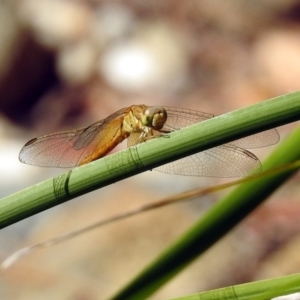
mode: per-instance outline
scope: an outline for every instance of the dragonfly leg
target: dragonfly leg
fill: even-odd
[[[160,132],[156,131],[154,133],[153,131],[151,135],[148,135],[150,134],[144,136],[143,139],[143,141],[147,141],[152,139],[155,138],[161,137],[168,138],[170,137],[169,133],[171,132],[167,131],[163,131],[165,132],[159,131]]]

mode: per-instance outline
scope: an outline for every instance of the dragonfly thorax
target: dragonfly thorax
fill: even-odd
[[[123,119],[123,131],[129,134],[133,132],[142,132],[147,133],[151,131],[152,129],[156,130],[160,130],[164,125],[167,119],[167,115],[166,110],[162,107],[157,106],[153,107],[148,107],[144,105],[134,105],[129,112]]]
[[[124,133],[129,134],[133,132],[143,132],[144,130],[144,126],[141,121],[138,117],[134,115],[132,111],[131,111],[124,117],[123,122],[123,126],[122,128]]]

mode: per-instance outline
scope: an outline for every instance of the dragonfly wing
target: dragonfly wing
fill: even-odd
[[[82,131],[76,140],[73,145],[73,147],[75,150],[79,150],[89,145],[95,138],[101,129],[101,125],[102,127],[104,123],[104,120],[100,120],[102,121],[97,122],[82,130]]]
[[[210,150],[203,151],[168,164],[155,168],[155,170],[165,173],[181,175],[196,176],[221,177],[243,177],[249,174],[250,170],[256,173],[261,171],[261,163],[255,155],[244,149],[236,147],[230,144],[224,144],[224,145],[209,149]]]
[[[280,138],[280,136],[277,130],[275,129],[272,129],[248,136],[247,137],[236,140],[230,143],[231,144],[235,146],[249,149],[262,147],[269,146],[273,145],[279,142]]]
[[[58,167],[72,167],[76,166],[78,162],[83,155],[85,148],[82,148],[78,150],[74,149],[74,145],[84,130],[85,129],[79,129],[77,130],[67,131],[48,135],[33,139],[27,143],[25,145],[21,150],[19,157],[20,161],[28,164],[49,167],[53,166]]]
[[[141,133],[136,132],[132,132],[132,134],[131,132],[127,140],[127,147],[130,147],[135,145],[138,144],[140,139]]]
[[[171,131],[179,129],[214,117],[214,115],[192,110],[182,108],[170,107],[166,107],[168,118],[163,130],[169,130]],[[279,132],[275,129],[271,129],[243,138],[239,139],[230,143],[235,146],[243,148],[256,148],[268,146],[275,144],[280,140]]]
[[[111,127],[119,126],[120,124],[123,120],[123,118],[130,109],[130,108],[127,107],[120,110],[119,110],[106,118],[95,123],[84,129],[74,144],[74,149],[78,150],[87,146],[96,138],[99,133],[100,129],[101,131],[108,127],[113,126]],[[112,130],[112,133],[114,133],[114,130]],[[101,134],[101,137],[103,137],[103,134]],[[111,137],[111,134],[108,136]]]
[[[166,130],[172,131],[177,130],[190,125],[201,122],[203,121],[214,117],[214,115],[198,111],[181,108],[173,107],[165,107],[165,108],[167,112],[167,119],[166,124],[165,124],[163,129]]]
[[[110,141],[114,139],[122,124],[124,115],[129,108],[125,108],[115,113],[107,118],[96,123],[86,128],[61,132],[43,136],[29,141],[22,149],[19,156],[20,161],[28,164],[49,167],[73,167],[79,165],[82,161],[91,156],[91,159],[88,159],[87,162],[103,156],[117,145],[119,141],[114,144]],[[109,151],[105,151],[106,147],[109,147]]]

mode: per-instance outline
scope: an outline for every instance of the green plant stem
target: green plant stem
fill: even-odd
[[[237,285],[209,291],[187,296],[174,299],[172,300],[221,300],[219,299],[228,300],[261,300],[270,299],[276,297],[293,293],[299,292],[300,273],[292,275],[276,278],[259,281],[254,282],[245,284]]]
[[[104,186],[172,161],[242,137],[298,120],[300,116],[300,91],[292,94],[281,96],[246,108],[240,109],[180,130],[170,134],[169,138],[158,138],[109,156],[81,167],[66,172],[57,177],[49,179],[19,192],[1,199],[0,204],[0,229],[39,212]]]

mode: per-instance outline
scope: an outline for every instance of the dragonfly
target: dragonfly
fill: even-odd
[[[50,134],[35,138],[27,142],[20,151],[19,158],[22,163],[46,167],[73,167],[83,165],[103,157],[116,147],[120,143],[126,139],[128,147],[134,146],[153,138],[157,138],[184,127],[213,118],[212,114],[183,108],[173,107],[149,106],[141,104],[128,107],[119,110],[106,118],[87,127]],[[165,173],[182,175],[216,177],[244,177],[251,171],[260,172],[262,167],[258,158],[251,152],[245,149],[259,148],[276,144],[280,138],[277,129],[271,129],[197,153],[159,167],[154,169]]]

